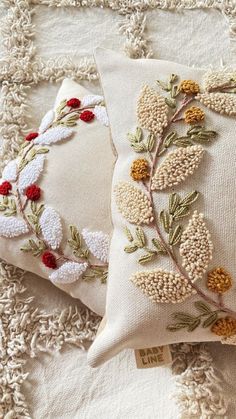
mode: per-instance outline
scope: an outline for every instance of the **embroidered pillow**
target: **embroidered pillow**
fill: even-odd
[[[107,267],[108,261],[109,236],[112,227],[110,216],[110,191],[114,157],[110,142],[107,114],[102,97],[91,93],[70,79],[65,79],[56,99],[55,109],[47,112],[38,128],[26,136],[18,157],[4,168],[0,182],[0,257],[10,263],[49,279],[57,286],[74,297],[78,298],[97,313],[103,314],[105,305]]]
[[[189,342],[221,340],[225,343],[236,343],[235,256],[235,209],[236,205],[235,182],[235,159],[236,153],[235,130],[236,100],[236,72],[219,71],[207,73],[170,62],[154,60],[131,60],[113,52],[98,49],[96,56],[110,121],[112,136],[118,155],[113,177],[112,196],[112,213],[114,229],[110,252],[109,275],[105,327],[93,344],[89,353],[89,364],[96,366],[107,360],[125,348],[139,349],[179,342]]]

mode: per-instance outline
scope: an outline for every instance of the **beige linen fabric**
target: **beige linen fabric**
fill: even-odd
[[[117,210],[113,192],[112,194],[112,213],[114,229],[110,253],[109,278],[106,311],[107,323],[105,329],[96,339],[89,352],[88,360],[91,366],[97,366],[112,357],[125,348],[142,348],[163,345],[177,342],[210,341],[219,339],[207,328],[198,327],[194,332],[188,333],[186,329],[173,333],[166,330],[167,324],[172,323],[171,314],[178,311],[196,314],[193,303],[202,298],[195,296],[187,299],[184,303],[172,304],[154,304],[129,279],[132,274],[154,268],[162,268],[169,271],[174,269],[168,259],[163,257],[142,267],[137,262],[137,254],[126,254],[123,250],[127,242],[123,230],[126,225],[133,229]],[[200,197],[193,208],[203,213],[214,244],[213,259],[209,266],[209,270],[216,266],[223,266],[235,277],[235,206],[236,202],[234,178],[235,174],[235,145],[233,141],[235,129],[235,120],[215,113],[204,107],[207,128],[216,130],[218,136],[205,153],[201,165],[194,174],[173,191],[184,194],[193,190],[200,190]],[[130,166],[133,160],[139,157],[133,152],[127,139],[127,132],[134,132],[137,125],[136,107],[138,98],[144,84],[155,86],[156,79],[166,80],[171,73],[177,74],[183,79],[197,80],[201,86],[204,71],[190,68],[170,62],[154,60],[131,60],[108,50],[98,49],[95,56],[100,74],[110,121],[112,137],[118,154],[118,158],[114,172],[112,189],[120,181],[132,182],[130,175]],[[172,191],[168,190],[160,193],[154,193],[155,206],[158,211],[168,206],[168,194]],[[233,309],[235,305],[235,287],[225,298],[225,304]],[[143,228],[150,241],[153,235],[148,227]],[[204,278],[199,283],[199,287],[207,293]],[[177,124],[176,130],[181,134],[181,125]]]
[[[71,139],[52,146],[47,156],[44,171],[38,182],[43,192],[42,201],[56,210],[61,217],[63,224],[63,239],[62,246],[66,254],[71,254],[67,242],[69,235],[69,224],[76,225],[80,232],[84,228],[94,231],[102,231],[110,235],[112,227],[110,215],[110,198],[111,180],[114,160],[114,156],[110,141],[109,127],[103,126],[96,118],[91,124],[80,121],[74,128],[75,132]],[[40,259],[34,257],[28,253],[23,253],[20,249],[22,245],[26,243],[28,235],[21,238],[9,239],[0,238],[0,254],[1,258],[21,268],[34,273],[46,279],[51,271],[44,267]],[[86,282],[82,280],[76,281],[70,284],[56,284],[62,289],[75,298],[80,298],[83,303],[100,315],[104,313],[106,286],[97,279]],[[86,89],[70,79],[66,79],[62,84],[56,99],[55,107],[64,99],[75,97],[81,98],[91,93]]]

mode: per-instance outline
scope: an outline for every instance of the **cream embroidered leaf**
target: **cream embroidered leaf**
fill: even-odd
[[[11,216],[10,217],[0,216],[0,236],[4,237],[9,238],[17,237],[22,235],[28,233],[29,230],[27,224],[24,220]]]
[[[50,145],[66,139],[70,137],[71,137],[74,131],[70,128],[63,126],[57,126],[47,130],[46,132],[38,136],[34,141],[35,144],[44,145]]]
[[[45,155],[38,155],[38,156],[28,163],[20,173],[18,183],[18,187],[20,192],[23,193],[26,188],[31,185],[35,183],[38,179],[43,170],[44,163],[45,159]]]
[[[142,88],[141,94],[138,100],[137,114],[140,126],[155,134],[161,134],[163,130],[168,124],[168,107],[163,96],[159,95],[155,90],[146,85]]]
[[[109,126],[109,122],[107,112],[105,107],[103,106],[95,106],[94,111],[94,113],[99,122],[100,122],[105,126]]]
[[[12,160],[6,165],[2,173],[2,179],[6,181],[13,182],[16,180],[17,176],[17,170],[18,168],[16,160]]]
[[[225,93],[215,92],[217,93],[205,93],[199,94],[196,96],[196,100],[198,100],[204,105],[214,111],[221,114],[224,114],[232,116],[236,115],[236,96],[235,94]]]
[[[195,290],[193,289],[191,285],[185,277],[173,272],[169,272],[161,269],[155,269],[151,271],[144,271],[138,272],[132,275],[130,279],[152,302],[157,303],[181,303],[187,298],[195,294]]]
[[[194,211],[193,215],[189,222],[187,227],[182,234],[181,239],[181,243],[179,251],[182,258],[182,264],[188,274],[189,278],[194,281],[201,278],[206,271],[208,267],[209,263],[212,258],[213,245],[210,234],[207,228],[205,223],[203,214]]]
[[[236,81],[236,72],[228,71],[213,71],[211,70],[205,74],[203,78],[203,82],[204,90],[209,91],[219,89],[227,87],[234,86]]]
[[[62,284],[72,283],[78,280],[81,276],[87,269],[89,264],[85,263],[67,262],[66,263],[62,265],[59,269],[55,270],[49,277],[49,278],[53,283],[57,283]]]
[[[142,190],[135,187],[129,182],[121,182],[116,185],[114,192],[115,194],[116,203],[119,211],[128,222],[139,225],[142,224],[150,224],[153,220],[153,214],[151,202],[147,196]]]
[[[88,229],[83,229],[82,232],[83,239],[84,239],[87,246],[90,251],[95,257],[103,262],[108,262],[109,242],[109,236],[106,234],[100,231],[96,232],[89,231]]]
[[[62,230],[62,226],[60,217],[56,211],[52,208],[50,207],[46,207],[43,212],[40,218],[39,222],[42,234],[44,239],[51,249],[55,250],[55,249],[59,248],[60,245],[63,237]]]
[[[38,130],[38,133],[41,134],[45,132],[50,126],[52,124],[54,120],[55,114],[53,110],[49,110],[45,115],[42,120],[40,126]]]
[[[195,146],[182,147],[170,153],[161,165],[157,169],[152,179],[152,184],[151,186],[152,190],[160,190],[177,185],[186,179],[189,175],[193,174],[194,171],[199,165],[204,153],[203,147],[199,145],[193,145]]]
[[[81,107],[86,107],[94,105],[97,105],[104,101],[104,100],[103,96],[97,95],[85,95],[81,101]]]

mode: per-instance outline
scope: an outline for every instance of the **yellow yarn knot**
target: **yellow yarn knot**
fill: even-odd
[[[216,321],[213,325],[211,329],[211,331],[215,334],[219,336],[229,337],[235,335],[236,335],[236,320],[235,318],[227,317],[226,318],[222,318]]]
[[[198,84],[194,81],[190,80],[183,80],[180,84],[180,88],[181,92],[187,94],[187,95],[199,93],[200,92],[200,88]]]
[[[223,268],[219,267],[215,269],[208,273],[207,280],[207,287],[213,292],[215,292],[221,294],[227,291],[231,288],[232,284],[232,279],[228,272]]]
[[[138,181],[147,179],[149,176],[149,168],[148,161],[145,159],[135,159],[137,160],[133,161],[130,174],[133,179],[133,180]]]
[[[184,119],[186,123],[191,124],[193,124],[201,121],[204,120],[205,116],[205,114],[200,108],[193,106],[191,107],[185,111],[184,115]]]

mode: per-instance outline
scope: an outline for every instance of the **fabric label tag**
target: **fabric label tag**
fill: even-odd
[[[135,354],[136,364],[137,368],[140,369],[152,368],[161,366],[169,364],[172,362],[172,357],[169,345],[165,345],[167,346],[162,346],[135,350]]]

